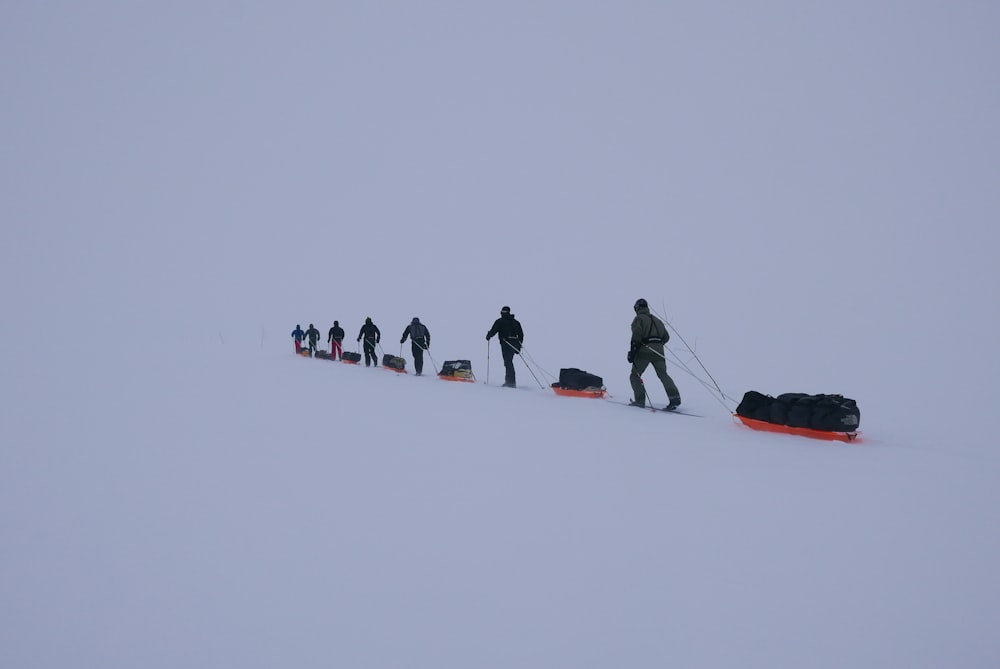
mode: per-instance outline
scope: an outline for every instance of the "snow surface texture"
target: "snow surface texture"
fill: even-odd
[[[236,6],[223,3],[14,3],[0,24],[0,274],[4,313],[0,329],[0,667],[1000,667],[1000,459],[995,432],[1000,140],[996,3],[835,2],[835,6],[509,2],[490,6],[433,2]],[[524,323],[527,351],[551,373],[572,365],[600,374],[616,398],[628,397],[628,325],[640,295],[684,333],[727,393],[839,392],[859,400],[865,443],[848,445],[754,432],[740,427],[697,381],[670,364],[687,408],[705,418],[667,416],[543,392],[521,366],[516,391],[296,358],[288,334],[296,324],[344,325],[350,342],[367,315],[382,328],[387,353],[413,315],[430,326],[435,360],[470,358],[481,381],[486,378],[486,331],[506,303]],[[490,381],[502,375],[495,343]],[[649,372],[652,399],[667,400]]]

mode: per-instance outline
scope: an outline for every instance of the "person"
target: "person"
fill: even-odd
[[[301,326],[297,323],[296,328],[291,334],[294,341],[295,351],[296,354],[299,354],[301,350],[301,344],[305,337],[305,332],[302,331]]]
[[[411,340],[411,349],[414,360],[415,376],[421,376],[423,367],[423,352],[429,348],[430,342],[430,334],[428,328],[420,322],[418,317],[414,317],[411,322],[404,330],[400,342],[402,345],[406,340],[408,336]]]
[[[364,324],[359,332],[357,339],[360,343],[364,339],[363,346],[365,357],[365,366],[368,367],[373,363],[378,365],[378,359],[374,349],[380,341],[381,332],[373,322],[371,317],[367,317]]]
[[[308,340],[308,345],[310,356],[314,355],[317,349],[317,343],[321,334],[318,329],[315,328],[314,324],[310,323],[308,330],[306,330],[305,334]]]
[[[516,388],[516,379],[513,359],[515,354],[520,354],[524,337],[521,324],[514,317],[509,306],[502,306],[501,315],[495,322],[486,335],[487,342],[497,334],[505,367],[505,380],[503,387]]]
[[[669,333],[662,320],[650,313],[647,301],[641,297],[634,304],[635,316],[631,325],[631,344],[627,359],[632,365],[630,377],[630,383],[635,397],[629,404],[633,406],[646,407],[646,394],[641,376],[648,366],[652,365],[667,394],[670,403],[664,409],[673,412],[682,402],[676,385],[667,372],[663,346],[669,341]]]
[[[328,341],[331,345],[331,360],[342,360],[342,341],[345,336],[345,331],[339,326],[339,322],[335,320],[333,325],[328,332]]]

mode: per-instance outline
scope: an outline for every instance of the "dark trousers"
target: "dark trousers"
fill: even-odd
[[[644,344],[636,354],[630,376],[630,382],[633,392],[635,401],[640,404],[644,404],[646,400],[646,392],[641,377],[647,367],[652,366],[662,384],[670,402],[680,402],[680,396],[678,388],[667,372],[666,364],[661,351],[657,351]]]
[[[423,364],[423,354],[424,350],[423,346],[415,341],[411,341],[411,350],[414,361],[414,367],[416,374],[422,374]]]
[[[516,381],[514,362],[514,357],[518,352],[511,345],[506,342],[501,342],[501,351],[505,369],[505,383],[513,385],[517,382]]]
[[[373,363],[378,365],[378,358],[375,349],[375,344],[366,341],[363,347],[365,359],[365,365],[368,366]]]

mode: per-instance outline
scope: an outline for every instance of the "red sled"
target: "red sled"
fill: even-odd
[[[457,376],[449,375],[439,375],[439,378],[447,381],[458,382],[475,383],[475,379],[470,377],[469,378]]]
[[[816,430],[807,428],[787,426],[754,419],[739,415],[734,413],[733,416],[737,418],[746,426],[755,430],[788,434],[810,438],[831,441],[856,442],[861,440],[860,432],[843,432]]]
[[[566,388],[554,384],[550,387],[558,395],[568,397],[576,397],[602,399],[607,396],[607,391],[602,388],[598,388],[578,390]]]

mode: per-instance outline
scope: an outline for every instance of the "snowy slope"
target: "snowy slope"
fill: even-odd
[[[166,356],[171,365],[139,365],[117,377],[137,384],[111,401],[85,392],[91,381],[66,379],[68,392],[84,399],[35,424],[33,443],[5,449],[3,499],[5,535],[14,538],[4,556],[3,646],[10,666],[56,666],[71,658],[102,666],[468,666],[587,666],[675,664],[686,666],[944,666],[988,666],[995,662],[997,481],[996,461],[917,449],[886,434],[866,445],[831,444],[749,432],[703,402],[701,419],[643,412],[599,401],[558,398],[549,391],[457,384],[268,352],[219,347],[210,355]],[[100,368],[108,375],[122,370],[123,363],[109,358]]]

